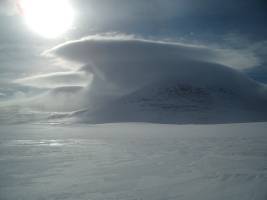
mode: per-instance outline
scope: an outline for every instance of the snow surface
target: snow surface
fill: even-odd
[[[267,200],[267,123],[230,124],[224,125],[166,125],[125,123],[124,124],[86,125],[26,125],[0,126],[0,200],[34,200],[38,199],[53,200],[57,199],[106,200],[169,200],[174,199],[185,200]]]

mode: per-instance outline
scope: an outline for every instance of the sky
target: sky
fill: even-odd
[[[93,36],[98,37],[116,37],[121,39],[130,38],[139,38],[147,40],[174,42],[208,48],[219,54],[215,56],[218,63],[230,66],[247,74],[258,81],[267,82],[267,68],[266,64],[267,46],[267,28],[266,24],[267,12],[267,1],[263,0],[166,0],[74,0],[70,1],[75,13],[75,19],[71,29],[57,38],[46,38],[34,33],[25,23],[25,19],[20,15],[15,0],[0,0],[0,7],[0,80],[0,99],[8,99],[30,94],[55,86],[82,86],[88,83],[91,78],[86,78],[86,72],[77,72],[77,63],[66,62],[60,57],[50,56],[46,53],[73,41],[79,41]]]

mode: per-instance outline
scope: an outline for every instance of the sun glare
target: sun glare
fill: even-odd
[[[19,8],[21,12],[25,19],[26,24],[28,25],[30,29],[42,36],[48,38],[54,38],[58,37],[63,34],[71,28],[74,20],[74,12],[72,7],[68,0],[19,0]]]

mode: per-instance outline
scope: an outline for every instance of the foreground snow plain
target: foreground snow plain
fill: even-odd
[[[125,123],[124,124],[86,125],[23,125],[1,126],[0,133],[0,200],[52,200],[56,199],[79,200],[169,200],[173,199],[186,200],[267,200],[267,123],[230,124],[226,125],[166,125]]]

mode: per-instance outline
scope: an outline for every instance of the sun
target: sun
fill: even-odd
[[[66,32],[72,27],[74,19],[74,11],[69,1],[67,0],[19,0],[18,3],[19,9],[21,13],[24,18],[26,23],[30,29],[42,36],[48,38],[55,38],[60,36]]]

